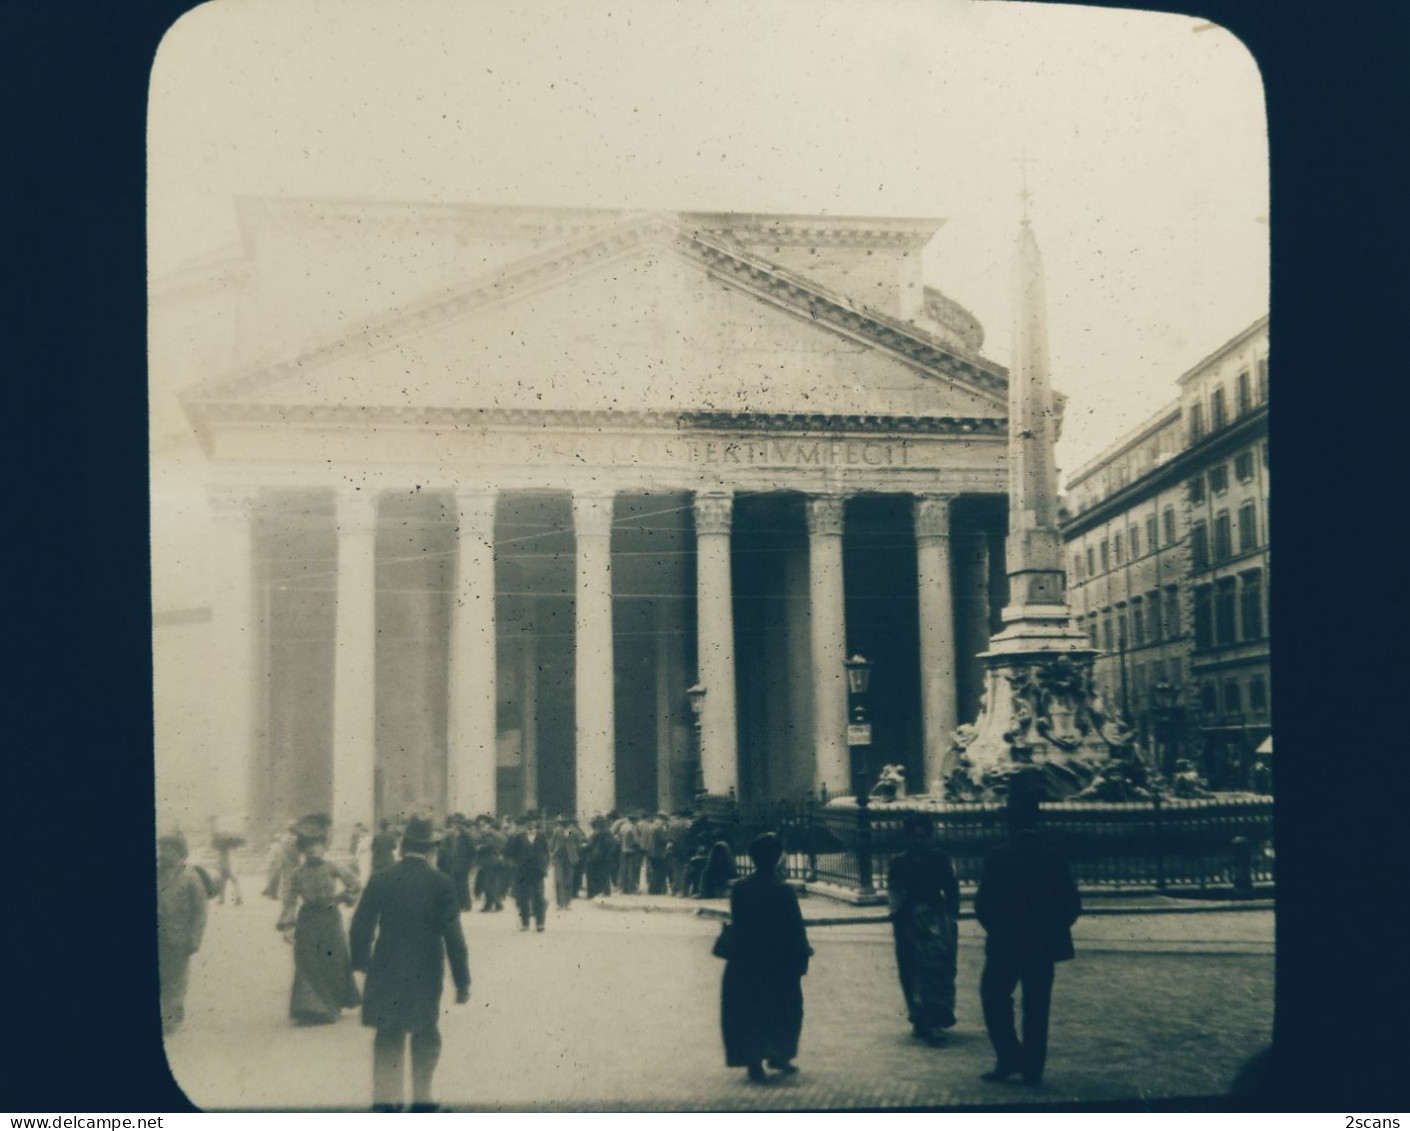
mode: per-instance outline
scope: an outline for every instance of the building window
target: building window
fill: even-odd
[[[1231,524],[1228,511],[1220,511],[1216,516],[1214,526],[1214,555],[1215,561],[1223,561],[1232,556]]]
[[[1269,467],[1268,443],[1265,441],[1260,444],[1263,465],[1265,469]]]
[[[1222,494],[1228,490],[1228,470],[1226,464],[1222,463],[1210,469],[1208,474],[1210,490],[1216,494]]]
[[[1194,631],[1195,641],[1194,645],[1197,650],[1207,650],[1213,646],[1213,586],[1205,585],[1196,588],[1194,592]]]
[[[1227,422],[1227,414],[1224,388],[1222,386],[1214,389],[1211,402],[1211,430],[1216,431],[1224,427]]]
[[[1250,411],[1252,405],[1249,374],[1245,371],[1238,375],[1236,383],[1236,414],[1242,415]]]
[[[1203,405],[1199,403],[1193,403],[1190,410],[1189,439],[1191,443],[1198,442],[1204,435]]]
[[[1268,360],[1265,356],[1258,359],[1256,364],[1257,382],[1257,396],[1259,403],[1265,403],[1268,399]]]
[[[1133,647],[1140,647],[1145,643],[1144,604],[1143,598],[1137,597],[1132,600],[1131,611],[1131,643]]]
[[[1119,532],[1114,535],[1113,544],[1113,556],[1116,564],[1122,564],[1123,560],[1123,536]]]
[[[1166,661],[1160,660],[1154,663],[1153,668],[1153,676],[1155,684],[1162,684],[1167,682],[1167,674]]]
[[[1109,556],[1109,543],[1104,539],[1099,546],[1101,568],[1103,572],[1110,568]]]
[[[1249,682],[1248,695],[1249,709],[1252,714],[1264,714],[1267,710],[1267,691],[1264,676],[1253,676]]]
[[[1216,641],[1218,645],[1225,646],[1237,642],[1236,612],[1236,583],[1234,578],[1223,578],[1216,583],[1214,616]]]
[[[1177,539],[1176,516],[1173,507],[1166,507],[1163,512],[1163,516],[1165,540],[1165,545],[1170,545],[1175,543]]]
[[[1263,638],[1264,632],[1262,601],[1262,584],[1261,571],[1256,570],[1241,574],[1242,587],[1240,600],[1243,640],[1257,640]]]
[[[1165,639],[1170,640],[1178,637],[1182,634],[1180,598],[1178,586],[1168,586],[1165,591]]]
[[[1206,569],[1209,564],[1209,557],[1208,534],[1206,523],[1200,521],[1192,524],[1190,532],[1192,567],[1196,571]]]
[[[1237,455],[1234,462],[1236,478],[1241,482],[1247,482],[1253,478],[1253,457],[1252,452],[1245,452]]]
[[[1148,551],[1153,552],[1158,548],[1158,526],[1156,517],[1153,515],[1146,520],[1146,542]]]
[[[1106,610],[1102,620],[1102,647],[1109,652],[1113,647],[1113,629],[1112,618],[1110,614],[1110,610]]]
[[[1193,504],[1198,504],[1204,501],[1205,495],[1205,484],[1204,477],[1200,475],[1189,480],[1188,487],[1189,501]]]
[[[1127,649],[1129,641],[1127,612],[1126,607],[1123,603],[1117,607],[1116,616],[1116,635],[1118,647],[1122,650]]]
[[[1147,627],[1150,641],[1157,644],[1162,638],[1161,613],[1161,598],[1159,590],[1151,590],[1147,596],[1146,605],[1148,612],[1148,618]]]
[[[1075,580],[1081,580],[1081,575],[1080,569],[1081,561],[1080,554],[1074,553],[1071,558],[1071,569],[1072,575]]]
[[[1255,548],[1258,542],[1257,533],[1257,526],[1256,505],[1252,500],[1242,505],[1239,511],[1239,546],[1240,552],[1247,552]]]
[[[1140,532],[1138,526],[1132,525],[1128,531],[1128,538],[1131,558],[1134,560],[1140,556]]]
[[[1096,574],[1094,554],[1094,548],[1089,546],[1086,550],[1086,567],[1088,576]]]
[[[1241,691],[1240,684],[1234,680],[1229,680],[1224,683],[1224,704],[1226,714],[1236,716],[1242,714]]]
[[[1203,714],[1211,716],[1218,714],[1217,688],[1211,681],[1201,684],[1200,695],[1200,709]]]

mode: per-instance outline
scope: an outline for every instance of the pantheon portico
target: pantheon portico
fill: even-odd
[[[954,727],[977,714],[983,651],[1004,601],[1007,373],[981,355],[982,331],[964,309],[920,281],[920,253],[942,221],[250,200],[240,202],[241,244],[153,284],[153,526],[158,804],[192,826],[214,816],[261,834],[296,813],[326,807],[341,826],[410,810],[595,813],[614,808],[676,808],[690,800],[696,747],[685,688],[706,686],[698,759],[707,790],[753,798],[851,792],[844,658],[858,651],[874,661],[874,763],[905,762],[912,784],[939,779]]]

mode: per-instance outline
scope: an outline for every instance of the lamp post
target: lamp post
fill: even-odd
[[[858,874],[860,895],[867,900],[875,895],[871,850],[871,832],[868,808],[870,780],[869,755],[872,743],[872,732],[864,700],[869,688],[873,664],[860,655],[856,654],[844,661],[851,701],[847,737],[855,784],[854,791],[858,817],[857,840]]]
[[[693,719],[695,740],[692,760],[689,769],[689,790],[692,802],[704,792],[702,718],[707,689],[697,681],[686,693]]]
[[[872,743],[872,731],[865,700],[868,692],[873,666],[872,662],[857,653],[844,661],[851,704],[849,714],[847,741],[851,755],[854,791],[859,800],[866,797],[870,784],[870,751]]]

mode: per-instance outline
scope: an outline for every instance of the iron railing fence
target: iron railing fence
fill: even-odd
[[[1041,830],[1064,854],[1079,885],[1090,890],[1164,890],[1193,892],[1229,888],[1244,894],[1273,883],[1272,800],[1258,797],[1217,797],[1121,803],[1057,802],[1044,804]],[[825,807],[807,799],[722,807],[713,816],[732,846],[742,875],[749,871],[748,844],[764,830],[779,833],[785,848],[784,867],[789,878],[830,884],[854,891],[883,890],[890,859],[903,849],[903,821],[911,812],[923,812],[933,820],[937,844],[950,856],[962,886],[972,887],[978,884],[985,855],[1008,836],[1003,804],[957,803],[938,810],[910,808],[901,803]]]

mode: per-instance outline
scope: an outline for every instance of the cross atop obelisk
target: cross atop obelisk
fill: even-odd
[[[1033,196],[1029,190],[1026,175],[1027,164],[1035,163],[1035,160],[1027,158],[1025,148],[1021,153],[1020,158],[1013,159],[1021,165],[1022,186],[1019,196],[1023,203],[1022,223],[1025,225],[1029,224],[1028,203]]]

